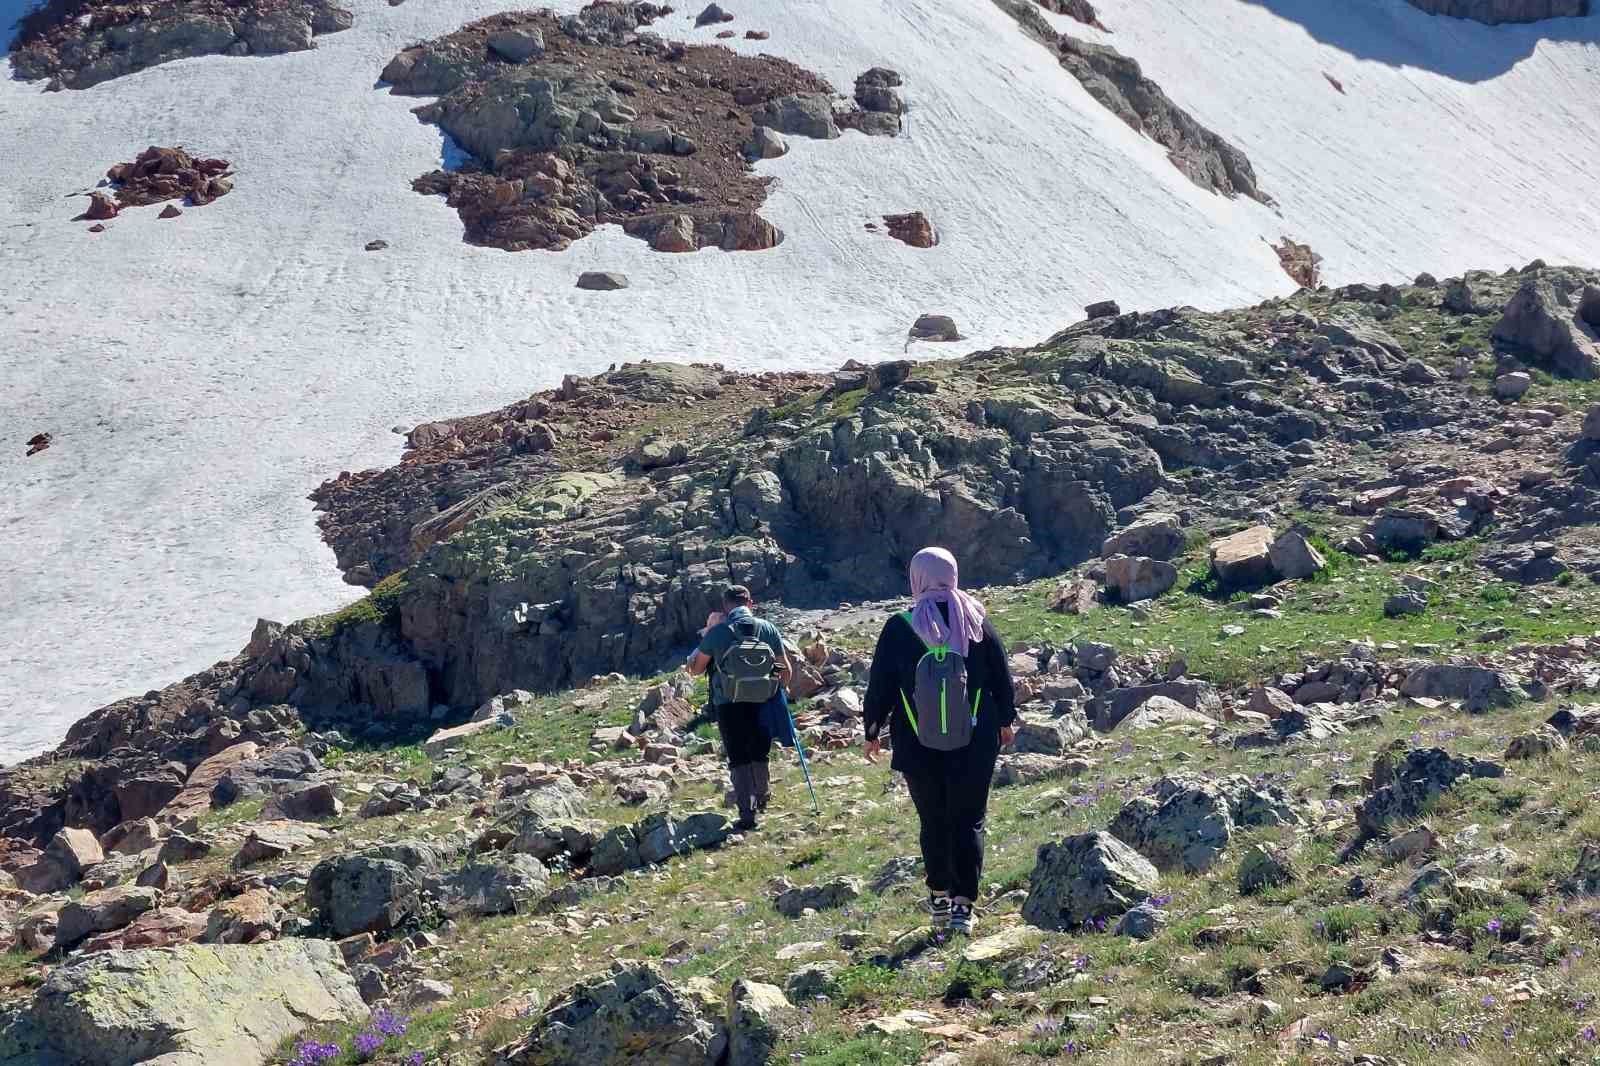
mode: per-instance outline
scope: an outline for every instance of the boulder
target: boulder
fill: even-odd
[[[269,820],[316,821],[340,817],[343,813],[343,806],[333,786],[327,783],[319,783],[298,788],[273,797],[263,808],[263,818]]]
[[[1099,586],[1089,579],[1073,579],[1062,583],[1052,592],[1048,607],[1053,612],[1082,616],[1088,614],[1099,605]]]
[[[201,940],[207,930],[207,916],[175,907],[169,907],[147,911],[122,928],[90,937],[82,942],[78,950],[84,954],[115,950],[171,946]]]
[[[787,154],[789,150],[788,142],[781,133],[766,126],[757,125],[754,130],[745,150],[746,156],[753,160],[778,158]]]
[[[938,314],[923,314],[918,317],[910,329],[908,335],[911,340],[925,340],[946,342],[962,340],[961,335],[952,316]]]
[[[1519,371],[1499,375],[1493,382],[1494,393],[1497,398],[1508,401],[1519,399],[1531,389],[1533,382],[1532,375]]]
[[[579,275],[576,285],[578,289],[594,291],[613,291],[628,288],[630,283],[626,275],[615,272],[586,271]]]
[[[1010,750],[1018,754],[1035,754],[1049,756],[1059,756],[1072,744],[1084,738],[1086,731],[1081,719],[1063,717],[1040,721],[1022,718],[1016,722],[1014,740]]]
[[[774,905],[778,912],[786,917],[799,918],[805,910],[819,911],[838,908],[860,897],[864,888],[861,879],[853,877],[841,877],[820,885],[796,886],[785,884],[775,896]]]
[[[1383,610],[1386,618],[1397,618],[1425,614],[1429,603],[1427,594],[1417,591],[1405,591],[1389,596],[1385,601]]]
[[[1363,835],[1368,838],[1381,836],[1391,823],[1416,819],[1422,816],[1430,803],[1463,779],[1504,776],[1504,768],[1498,764],[1478,759],[1452,756],[1442,748],[1411,749],[1401,754],[1386,751],[1380,754],[1374,764],[1373,775],[1374,790],[1356,810],[1356,821]]]
[[[1233,822],[1228,803],[1218,790],[1208,783],[1192,782],[1176,788],[1162,801],[1143,796],[1134,798],[1124,805],[1108,828],[1112,835],[1129,844],[1153,863],[1158,870],[1198,873],[1208,870],[1220,859],[1232,836]]]
[[[1162,512],[1149,512],[1106,538],[1101,550],[1102,559],[1118,555],[1140,556],[1167,562],[1184,549],[1186,539],[1176,515]]]
[[[272,792],[289,782],[306,782],[324,770],[320,761],[306,749],[292,747],[276,749],[266,755],[242,760],[226,768],[220,775],[211,793],[211,805],[220,808],[228,806],[240,799]],[[192,773],[185,791],[196,782]]]
[[[1275,537],[1268,526],[1256,526],[1211,543],[1210,552],[1211,567],[1223,589],[1228,591],[1261,586],[1270,583],[1275,576],[1270,552]]]
[[[496,717],[435,731],[421,746],[423,752],[431,758],[438,758],[447,752],[463,746],[474,737],[493,732],[505,727],[508,723],[504,718]]]
[[[1272,567],[1280,577],[1292,580],[1309,578],[1326,567],[1326,560],[1308,541],[1304,535],[1291,529],[1273,540],[1269,548],[1269,557]]]
[[[1156,597],[1169,590],[1176,582],[1178,574],[1176,567],[1170,563],[1148,558],[1123,555],[1115,555],[1105,560],[1107,589],[1114,590],[1121,603],[1131,603]]]
[[[233,861],[233,868],[239,870],[260,862],[280,859],[329,836],[327,831],[290,821],[270,821],[256,824],[249,832]]]
[[[720,845],[727,837],[731,829],[727,818],[722,814],[711,812],[693,814],[682,820],[675,819],[669,813],[661,812],[647,817],[633,828],[638,842],[638,853],[641,863],[661,863],[674,856],[686,854],[694,850]]]
[[[204,940],[209,943],[228,944],[247,944],[261,942],[275,938],[283,925],[284,913],[267,889],[257,887],[225,901],[213,908],[205,921]]]
[[[1295,701],[1288,695],[1275,687],[1265,686],[1254,689],[1246,708],[1251,712],[1264,715],[1269,718],[1274,719],[1284,714],[1294,711],[1296,707]]]
[[[1527,699],[1527,693],[1516,679],[1507,673],[1479,666],[1450,664],[1429,664],[1410,671],[1401,686],[1402,696],[1463,701],[1468,710],[1484,710],[1510,707]]]
[[[938,245],[938,235],[930,221],[921,210],[902,214],[891,214],[883,216],[886,228],[890,236],[910,246],[920,248],[930,248]]]
[[[1084,309],[1085,315],[1088,320],[1119,316],[1122,312],[1116,300],[1103,300],[1086,305]]]
[[[118,825],[101,837],[99,842],[106,854],[137,855],[161,845],[165,834],[153,818],[141,818]]]
[[[643,1062],[663,1066],[706,1066],[724,1059],[729,1043],[722,1005],[703,980],[685,985],[671,984],[654,964],[624,960],[613,963],[609,972],[584,979],[559,994],[524,1038],[502,1052],[499,1061],[506,1066],[637,1066]]]
[[[696,18],[694,25],[698,28],[713,24],[732,21],[734,16],[714,2],[707,5]]]
[[[1113,730],[1131,714],[1157,698],[1178,704],[1185,709],[1202,713],[1209,718],[1217,716],[1221,710],[1221,701],[1214,687],[1207,682],[1182,679],[1174,681],[1112,689],[1093,699],[1088,709],[1090,721],[1096,730],[1106,732]],[[1170,707],[1158,705],[1158,710],[1171,711]]]
[[[1504,757],[1508,760],[1525,760],[1545,757],[1570,748],[1567,739],[1555,730],[1547,726],[1540,726],[1537,730],[1512,737],[1507,746]]]
[[[1152,900],[1146,900],[1125,913],[1119,920],[1114,929],[1116,935],[1145,942],[1156,937],[1169,922],[1168,914]]]
[[[616,826],[609,830],[595,842],[590,861],[591,873],[604,876],[614,876],[639,867],[642,863],[637,835],[633,826]]]
[[[542,56],[545,50],[545,42],[542,30],[537,26],[529,25],[493,32],[485,42],[490,51],[511,63],[520,63]]]
[[[337,939],[365,932],[382,933],[397,926],[421,910],[421,880],[419,874],[404,862],[385,856],[383,847],[365,852],[326,859],[313,868],[307,882],[306,901]]]
[[[1560,272],[1538,271],[1524,281],[1493,330],[1493,337],[1527,352],[1561,376],[1585,380],[1600,377],[1600,338],[1595,331],[1600,322],[1590,321],[1584,314],[1593,308],[1592,317],[1600,320],[1600,289],[1590,285],[1580,290],[1575,282]]]
[[[67,828],[61,830],[53,837],[33,864],[18,871],[15,880],[23,890],[36,894],[46,894],[63,890],[77,883],[87,869],[105,860],[105,854],[94,834],[87,829]]]
[[[7,1066],[84,1063],[100,1066],[258,1066],[275,1060],[280,1045],[311,1026],[356,1023],[369,1013],[335,944],[317,940],[292,940],[251,946],[178,945],[172,948],[108,951],[81,957],[53,970],[30,1003],[0,1035],[0,1064]]]
[[[1600,404],[1590,408],[1583,420],[1581,430],[1582,438],[1587,441],[1600,441]]]
[[[513,854],[493,862],[476,862],[443,876],[428,876],[424,885],[447,913],[453,916],[487,916],[529,912],[548,887],[549,872],[540,860],[529,854]]]
[[[1257,844],[1247,849],[1241,858],[1237,876],[1237,884],[1241,895],[1251,895],[1270,888],[1290,883],[1294,880],[1293,866],[1286,852],[1276,847]]]
[[[231,746],[204,760],[191,771],[182,791],[170,801],[160,814],[159,821],[168,826],[179,825],[209,810],[213,792],[223,776],[235,766],[255,758],[260,748],[255,742],[243,742]]]
[[[834,139],[841,135],[835,118],[831,99],[825,93],[793,93],[767,102],[753,116],[754,125],[768,127],[781,133],[819,139]]]
[[[1003,754],[996,762],[993,784],[996,788],[1025,785],[1066,776],[1072,772],[1073,761],[1062,756],[1037,753]]]
[[[156,908],[161,893],[151,888],[122,886],[89,893],[80,899],[71,901],[58,912],[54,949],[66,952],[91,935],[122,929],[140,915]]]
[[[1132,848],[1107,832],[1090,832],[1041,846],[1030,878],[1028,894],[1022,906],[1022,918],[1030,924],[1049,930],[1076,932],[1087,922],[1118,917],[1153,894],[1159,881],[1154,865]]]
[[[731,989],[728,1028],[728,1066],[765,1066],[772,1060],[784,1028],[795,1020],[797,1013],[781,988],[741,978],[735,981]]]
[[[1135,732],[1147,729],[1158,729],[1173,726],[1193,726],[1211,730],[1217,726],[1217,721],[1204,713],[1187,707],[1172,698],[1158,695],[1143,702],[1133,711],[1118,721],[1114,729],[1124,732]]]

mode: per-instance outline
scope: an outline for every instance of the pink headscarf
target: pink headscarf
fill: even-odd
[[[973,597],[959,589],[957,561],[948,550],[930,546],[918,552],[912,559],[909,570],[914,603],[912,623],[916,632],[930,645],[949,644],[952,650],[965,657],[971,644],[981,642],[986,614],[984,607]],[[950,633],[946,634],[946,626],[938,606],[941,602],[948,605]]]

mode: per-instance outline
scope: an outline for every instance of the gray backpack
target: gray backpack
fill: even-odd
[[[720,677],[723,703],[764,703],[777,693],[779,682],[777,676],[777,656],[772,647],[760,637],[759,628],[753,620],[729,624],[735,639],[734,644],[720,655],[716,665]]]
[[[982,694],[981,689],[970,703],[968,699],[966,660],[946,644],[928,647],[916,666],[911,698],[901,691],[903,707],[920,743],[933,750],[950,751],[966,747],[972,740]],[[915,632],[911,611],[900,615]]]

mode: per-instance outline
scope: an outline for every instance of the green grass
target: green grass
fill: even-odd
[[[314,619],[307,623],[308,636],[332,638],[352,626],[370,623],[398,629],[400,604],[409,586],[407,571],[401,571],[380,580],[366,597],[338,611]]]

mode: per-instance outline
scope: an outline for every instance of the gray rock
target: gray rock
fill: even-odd
[[[1442,300],[1442,305],[1445,310],[1460,314],[1471,314],[1482,313],[1483,309],[1479,305],[1470,283],[1464,277],[1448,281]]]
[[[1309,578],[1326,567],[1326,560],[1307,540],[1299,531],[1290,530],[1277,537],[1269,547],[1269,557],[1272,567],[1280,577],[1292,580]]]
[[[692,851],[721,844],[729,836],[730,828],[727,817],[713,812],[705,812],[692,815],[680,821],[665,813],[652,814],[634,826],[639,858],[642,863],[661,863],[674,856],[687,854]]]
[[[1166,911],[1147,900],[1128,911],[1120,918],[1114,930],[1117,935],[1140,941],[1150,940],[1157,936],[1170,921]]]
[[[1386,617],[1393,618],[1425,614],[1429,603],[1428,597],[1422,592],[1405,591],[1392,595],[1385,600],[1384,613]]]
[[[160,893],[156,889],[124,886],[89,893],[80,899],[71,901],[58,912],[54,947],[59,951],[69,950],[91,935],[122,929],[140,915],[155,908],[159,902]]]
[[[1088,711],[1091,724],[1100,732],[1108,732],[1114,729],[1128,716],[1152,700],[1162,698],[1173,701],[1185,708],[1213,717],[1221,712],[1221,700],[1214,687],[1207,682],[1183,679],[1155,684],[1112,689],[1091,701]]]
[[[1270,583],[1275,576],[1270,551],[1275,538],[1270,528],[1265,526],[1256,526],[1213,542],[1210,547],[1210,557],[1212,569],[1222,587],[1226,590],[1250,588]]]
[[[785,981],[784,992],[791,1002],[811,1001],[817,998],[830,996],[836,990],[836,979],[840,968],[837,963],[819,962],[804,965],[791,973]]]
[[[596,841],[591,857],[591,872],[604,876],[614,876],[639,867],[643,861],[640,854],[638,837],[633,826],[615,826]]]
[[[1539,270],[1525,280],[1493,330],[1494,338],[1522,349],[1561,376],[1586,380],[1600,377],[1600,338],[1595,331],[1600,324],[1585,317],[1586,312],[1600,320],[1600,290],[1592,285],[1585,286],[1567,272]]]
[[[309,908],[317,914],[337,939],[365,932],[381,933],[394,928],[421,911],[421,874],[395,857],[386,857],[382,848],[360,853],[326,859],[313,868],[307,882],[306,899]]]
[[[922,859],[916,856],[898,856],[887,861],[868,886],[874,894],[881,894],[901,885],[910,883],[921,878],[922,872]]]
[[[778,892],[774,900],[774,905],[778,912],[786,917],[797,918],[806,910],[819,911],[838,908],[860,897],[864,887],[861,879],[853,877],[841,877],[820,885],[804,886],[787,885]]]
[[[1534,380],[1529,374],[1518,371],[1500,375],[1494,380],[1493,387],[1495,396],[1500,399],[1509,401],[1519,399],[1531,389]]]
[[[558,995],[526,1036],[501,1054],[504,1066],[632,1066],[647,1062],[659,1066],[703,1066],[723,1060],[729,1045],[723,1008],[703,981],[680,985],[669,982],[653,964],[621,960],[613,964],[609,973],[584,979]]]
[[[778,158],[787,154],[790,146],[781,133],[768,127],[757,125],[745,150],[746,156],[753,160]]]
[[[315,821],[340,817],[343,813],[343,806],[333,786],[327,783],[319,783],[292,790],[273,797],[263,809],[263,819]]]
[[[1250,895],[1292,882],[1295,875],[1289,856],[1280,849],[1264,845],[1252,845],[1241,858],[1237,878],[1238,887],[1241,894]]]
[[[476,862],[443,876],[431,875],[424,879],[425,887],[440,903],[446,913],[453,915],[486,916],[529,912],[548,887],[549,872],[540,860],[528,854],[514,854],[493,862]]]
[[[1404,696],[1463,701],[1468,710],[1484,710],[1510,707],[1527,699],[1527,694],[1518,681],[1507,673],[1471,665],[1431,664],[1412,670],[1400,687]]]
[[[769,101],[753,115],[755,126],[765,126],[781,133],[818,139],[833,139],[841,136],[834,114],[832,101],[825,93],[794,93]]]
[[[275,1060],[279,1045],[312,1026],[353,1024],[368,1014],[335,943],[296,939],[264,944],[219,946],[186,944],[162,949],[116,950],[87,955],[52,970],[31,1002],[0,1036],[0,1062],[8,1066],[63,1066],[70,1063],[93,1063],[97,1066],[206,1066],[259,1066]]]
[[[1162,800],[1138,796],[1126,803],[1108,828],[1111,834],[1134,847],[1160,870],[1200,873],[1209,869],[1220,859],[1232,837],[1233,822],[1228,802],[1215,787],[1198,780],[1174,786]]]
[[[600,291],[614,291],[628,288],[630,284],[629,279],[624,274],[613,272],[592,272],[582,272],[577,281],[576,287],[583,290]]]
[[[1105,300],[1086,305],[1084,309],[1086,318],[1090,320],[1109,317],[1117,317],[1122,313],[1119,304],[1114,300]]]
[[[714,2],[707,5],[696,18],[695,22],[696,28],[708,25],[732,21],[734,16]]]
[[[1086,731],[1081,722],[1070,718],[1058,718],[1045,721],[1019,719],[1015,727],[1016,732],[1011,751],[1017,754],[1036,754],[1050,756],[1059,756],[1071,745],[1084,738]]]
[[[1390,752],[1380,753],[1374,765],[1373,775],[1374,791],[1356,810],[1357,825],[1366,837],[1379,837],[1392,822],[1416,819],[1424,813],[1430,803],[1463,779],[1504,776],[1504,767],[1489,761],[1453,756],[1441,748],[1411,749],[1402,755]]]
[[[488,48],[496,54],[513,63],[521,63],[531,59],[541,57],[545,51],[545,42],[542,30],[537,26],[530,25],[497,31],[489,36],[486,43]]]
[[[909,334],[910,339],[948,342],[962,339],[958,329],[953,318],[947,315],[925,314],[918,317],[910,329]]]
[[[1512,737],[1503,756],[1507,760],[1526,760],[1546,757],[1560,751],[1568,750],[1570,744],[1562,734],[1547,726],[1540,726],[1537,730]]]
[[[734,982],[730,997],[728,1066],[765,1066],[772,1060],[784,1030],[796,1020],[797,1013],[781,988],[740,978]]]
[[[213,788],[211,800],[214,807],[221,808],[229,806],[240,799],[272,792],[291,782],[307,782],[322,772],[324,768],[318,759],[303,748],[290,747],[278,749],[258,758],[242,761],[227,770]]]
[[[1169,563],[1149,558],[1115,555],[1105,560],[1107,588],[1115,592],[1121,603],[1132,603],[1157,597],[1169,590],[1176,582],[1178,574],[1176,567]]]
[[[1022,918],[1030,924],[1049,930],[1078,931],[1085,922],[1118,917],[1153,894],[1159,880],[1155,867],[1139,853],[1107,832],[1093,832],[1066,838],[1058,843],[1041,845],[1031,877],[1028,895],[1022,907]]]
[[[1000,788],[1024,785],[1066,776],[1071,772],[1071,760],[1061,756],[1038,753],[1004,754],[997,760],[992,787]]]
[[[233,869],[240,870],[259,862],[283,858],[329,836],[326,831],[293,822],[273,821],[256,824],[250,831],[233,861]]]
[[[1176,515],[1162,512],[1150,512],[1106,538],[1101,550],[1102,559],[1118,555],[1140,556],[1164,561],[1169,560],[1183,550],[1187,541]]]

